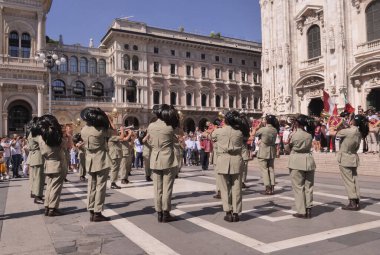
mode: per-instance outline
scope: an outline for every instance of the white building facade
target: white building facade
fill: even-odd
[[[0,111],[1,115],[0,136],[23,132],[25,123],[35,116],[39,116],[48,112],[49,98],[51,98],[52,112],[62,124],[76,122],[82,109],[87,106],[99,107],[108,112],[117,111],[117,123],[121,125],[133,125],[143,128],[147,126],[152,118],[151,110],[155,104],[167,103],[175,105],[183,114],[182,128],[186,131],[194,130],[196,126],[204,126],[207,121],[212,121],[217,117],[219,112],[234,109],[245,112],[250,117],[261,116],[261,44],[254,42],[216,36],[205,36],[158,28],[150,27],[143,23],[119,19],[114,20],[98,48],[75,45],[65,45],[62,38],[57,41],[46,41],[45,36],[46,16],[52,4],[52,0],[0,0]],[[58,56],[67,59],[65,63],[51,70],[51,95],[49,91],[49,71],[41,62],[34,59],[37,52],[54,51]]]
[[[343,109],[347,100],[357,109],[360,105],[364,110],[371,106],[380,111],[380,0],[341,0],[337,1],[323,0],[260,0],[262,19],[262,42],[263,112],[281,115],[298,113],[319,115],[323,108],[323,90],[327,91],[337,104],[339,109]]]

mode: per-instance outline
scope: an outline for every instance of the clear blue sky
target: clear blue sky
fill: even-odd
[[[197,33],[209,35],[211,31],[218,32],[225,36],[261,42],[260,8],[258,0],[54,0],[47,19],[47,28],[46,34],[53,39],[58,39],[60,33],[63,35],[64,43],[69,44],[79,43],[87,46],[89,42],[89,38],[93,38],[96,46],[100,44],[100,39],[104,36],[112,22],[116,18],[131,16],[135,16],[131,20],[144,22],[151,26],[177,30],[180,26],[184,27],[186,32]]]

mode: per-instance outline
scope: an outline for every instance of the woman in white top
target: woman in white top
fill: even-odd
[[[139,135],[139,137],[134,140],[135,148],[135,168],[139,168],[139,167],[143,168],[143,144],[141,136]]]

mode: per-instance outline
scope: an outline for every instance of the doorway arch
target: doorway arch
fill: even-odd
[[[372,88],[366,99],[367,105],[367,109],[370,109],[368,108],[373,107],[374,108],[376,112],[380,111],[380,88],[374,88],[373,90]]]
[[[11,103],[8,108],[8,134],[24,134],[25,132],[25,126],[32,118],[32,108],[26,101],[20,100],[18,100]]]
[[[185,118],[184,125],[184,131],[187,133],[191,132],[195,132],[196,126],[194,120],[191,118],[187,118],[186,120]]]
[[[324,104],[322,99],[320,98],[312,98],[308,106],[308,112],[310,116],[317,116],[317,117],[321,116],[321,114],[324,108]]]
[[[139,127],[139,120],[135,117],[131,116],[127,118],[126,118],[124,122],[124,125],[127,126],[133,125],[135,127],[132,129],[138,129]]]

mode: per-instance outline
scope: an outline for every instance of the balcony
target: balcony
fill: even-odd
[[[212,81],[207,77],[201,77],[200,82],[205,83],[209,83]]]
[[[180,80],[180,78],[178,74],[170,74],[169,77],[170,80]]]
[[[380,39],[376,40],[375,40],[368,42],[367,42],[357,45],[357,50],[355,54],[354,53],[355,57],[361,57],[375,53],[379,53],[380,51]]]
[[[185,76],[184,80],[188,82],[195,82],[195,80],[194,76],[190,75],[186,75],[188,76]]]
[[[89,96],[85,97],[77,96],[69,95],[71,96],[65,96],[61,95],[63,96],[54,96],[52,99],[52,104],[57,105],[63,104],[74,105],[84,105],[88,106],[89,104],[93,103],[110,104],[112,101],[112,97],[105,97]]]
[[[219,84],[225,84],[224,80],[220,78],[216,78],[214,81],[214,83]]]
[[[323,69],[323,58],[321,55],[320,57],[312,58],[305,61],[302,61],[300,64],[300,70],[302,71],[306,71],[318,69],[322,67]]]
[[[237,81],[232,79],[230,79],[226,81],[226,84],[229,85],[236,85],[237,83]]]
[[[20,69],[20,68],[29,70],[33,70],[44,71],[46,70],[42,62],[37,61],[31,58],[23,58],[15,57],[5,56],[1,58],[0,59],[0,65],[6,65],[8,69],[9,68],[15,68]]]
[[[154,72],[151,77],[155,79],[163,79],[164,77],[162,73],[160,73]]]

